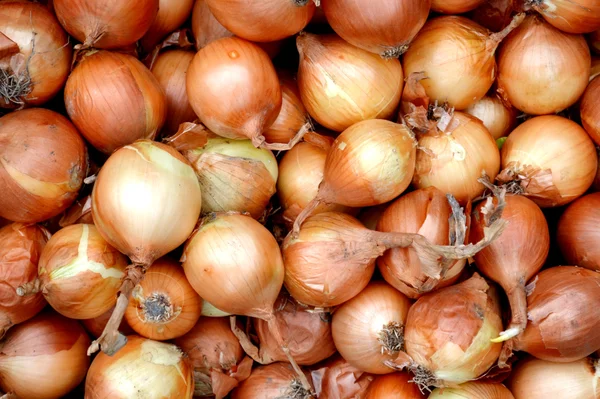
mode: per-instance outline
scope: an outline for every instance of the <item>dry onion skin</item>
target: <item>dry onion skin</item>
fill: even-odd
[[[138,396],[149,399],[192,399],[194,390],[193,368],[180,349],[174,345],[155,341],[133,335],[128,337],[127,345],[115,355],[111,356],[101,353],[93,361],[86,378],[85,392],[86,398],[94,399],[99,398],[126,399]]]
[[[159,0],[158,8],[158,12],[152,24],[141,39],[139,44],[147,53],[166,36],[181,26],[188,18],[192,10],[194,4],[194,0]]]
[[[418,385],[411,382],[412,376],[406,372],[394,372],[396,373],[378,376],[369,384],[369,388],[364,399],[394,399],[398,398],[407,399],[425,399],[426,397],[424,393],[422,393]]]
[[[574,34],[587,33],[600,29],[600,4],[595,0],[526,0],[525,4],[540,13],[548,23],[565,32]]]
[[[469,114],[481,120],[492,136],[496,140],[509,134],[517,124],[517,118],[518,114],[516,110],[510,106],[507,106],[498,96],[486,96],[470,105],[464,112]]]
[[[0,13],[0,37],[4,38],[1,48],[0,65],[0,108],[13,108],[26,105],[35,106],[45,103],[57,94],[64,85],[70,70],[72,48],[69,44],[68,37],[58,22],[54,14],[41,4],[19,0],[3,1]]]
[[[588,83],[591,61],[590,50],[583,36],[567,34],[555,28],[536,15],[529,15],[525,20],[502,44],[498,53],[498,76],[497,80],[499,92],[516,108],[526,113],[534,115],[542,115],[556,113],[573,105],[583,93]]]
[[[258,398],[265,399],[276,399],[280,398],[301,399],[313,398],[307,390],[303,388],[290,364],[280,362],[265,366],[261,366],[254,369],[250,377],[240,384],[231,394],[231,399],[254,399]]]
[[[90,50],[83,58],[70,74],[65,87],[65,106],[70,118],[89,143],[97,149],[108,154],[125,145],[130,144],[139,139],[153,139],[161,128],[166,118],[167,103],[163,89],[152,73],[139,61],[130,55],[114,52]]]
[[[600,145],[600,105],[598,102],[598,98],[600,98],[600,78],[598,77],[592,79],[583,95],[580,105],[581,123],[596,145]]]
[[[70,206],[76,198],[86,176],[88,164],[85,143],[71,122],[62,115],[46,109],[27,109],[10,113],[0,118],[0,192],[0,216],[12,221],[27,223],[41,222],[59,214]]]
[[[460,14],[468,12],[473,10],[485,3],[485,0],[432,0],[431,5],[432,12],[433,11],[445,14]]]
[[[301,57],[298,72],[298,84],[302,101],[312,118],[325,127],[340,133],[357,122],[373,119],[391,119],[401,98],[404,77],[400,61],[396,59],[385,60],[377,55],[353,46],[336,35],[318,35],[306,33],[297,37],[296,44]]]
[[[198,50],[204,47],[210,43],[221,38],[234,36],[234,34],[229,31],[217,21],[209,7],[206,0],[195,0],[192,11],[191,22],[191,28],[195,39],[196,47]]]
[[[363,398],[370,384],[375,377],[352,366],[338,354],[337,354],[316,366],[311,372],[311,378],[313,382],[317,396],[321,399],[356,398]]]
[[[475,381],[464,383],[457,387],[447,388],[437,388],[429,395],[428,399],[515,399],[511,391],[502,384],[498,383],[481,382]]]

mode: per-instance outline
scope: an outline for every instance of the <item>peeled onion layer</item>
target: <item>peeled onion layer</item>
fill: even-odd
[[[600,4],[594,0],[526,0],[525,4],[540,13],[548,23],[565,32],[575,34],[588,33],[600,29]]]

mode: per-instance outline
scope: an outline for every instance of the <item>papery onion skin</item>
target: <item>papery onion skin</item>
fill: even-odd
[[[231,399],[253,399],[258,398],[265,399],[292,398],[296,397],[301,398],[310,397],[306,392],[294,395],[294,390],[299,384],[295,373],[290,364],[280,362],[265,366],[261,366],[253,370],[251,376],[232,392]]]
[[[53,0],[53,7],[59,21],[68,33],[87,47],[92,47],[106,49],[113,49],[125,47],[134,43],[141,38],[149,29],[155,20],[159,7],[159,0],[142,0],[130,2],[125,2],[117,0],[88,0],[84,2],[77,0]]]
[[[465,112],[481,120],[492,136],[496,140],[509,134],[517,124],[517,118],[518,114],[515,108],[505,106],[497,96],[485,96],[468,107]]]
[[[122,146],[130,144],[139,139],[153,139],[164,123],[167,110],[167,103],[163,89],[152,73],[139,61],[132,56],[116,52],[99,51],[86,54],[70,75],[65,87],[65,106],[70,118],[90,144],[102,152],[109,154]]]
[[[388,360],[393,360],[402,347],[403,341],[402,337],[398,338],[392,335],[402,333],[411,304],[410,300],[392,287],[382,282],[372,282],[356,296],[345,303],[335,311],[332,324],[332,333],[335,344],[340,354],[353,366],[368,373],[377,374],[391,374],[394,370],[384,363]],[[386,344],[388,338],[387,329],[395,340],[393,349]]]
[[[345,40],[353,45],[386,58],[397,57],[403,53],[424,24],[429,14],[431,0],[390,0],[375,2],[366,2],[355,0],[329,0],[323,2],[321,6],[328,22],[336,33]]]
[[[461,14],[473,10],[483,4],[486,0],[432,0],[431,9],[436,12],[447,14]]]
[[[118,291],[128,263],[127,258],[106,242],[99,233],[94,225],[76,224],[61,229],[50,239],[41,255],[38,267],[40,279],[44,296],[51,306],[63,316],[74,319],[88,319],[100,316],[115,305]]]
[[[9,220],[26,223],[34,223],[43,221],[59,214],[70,206],[77,196],[87,172],[87,153],[84,141],[68,119],[57,113],[44,109],[26,109],[7,114],[0,119],[0,192],[0,216]]]
[[[191,23],[191,28],[195,38],[196,46],[198,50],[204,47],[213,41],[226,37],[234,36],[234,34],[229,31],[218,22],[210,10],[206,0],[195,0],[192,12]]]
[[[458,387],[446,388],[437,388],[430,394],[428,399],[515,399],[510,390],[500,383],[494,383],[473,381],[462,384]]]
[[[80,384],[84,379],[90,360],[86,353],[90,340],[82,326],[75,321],[50,312],[45,312],[26,322],[14,327],[0,344],[2,351],[0,355],[0,388],[5,392],[15,393],[19,399],[51,399],[63,397]]]
[[[407,399],[426,399],[425,395],[420,390],[418,385],[411,382],[412,376],[406,372],[398,372],[390,374],[377,376],[369,386],[365,399],[394,399],[398,398]]]
[[[296,42],[300,57],[300,63],[298,73],[298,85],[303,103],[309,113],[320,125],[340,133],[357,122],[372,119],[388,119],[392,117],[400,100],[404,83],[404,77],[400,61],[396,59],[385,60],[377,55],[353,46],[336,35],[316,35],[307,33],[297,37]]]
[[[542,15],[546,21],[555,27],[565,32],[574,34],[587,33],[600,29],[600,4],[595,0],[529,0],[524,3],[529,3],[532,7]]]
[[[600,241],[600,231],[598,228],[600,221],[600,193],[593,193],[584,196],[573,202],[565,211],[560,218],[558,226],[557,238],[559,246],[563,255],[569,264],[577,265],[595,271],[600,271],[600,249],[598,245]]]
[[[91,319],[81,320],[81,322],[85,328],[91,335],[91,336],[96,338],[100,337],[113,312],[114,307],[103,314],[95,318]],[[118,329],[122,334],[126,335],[131,335],[135,333],[127,323],[124,317]]]
[[[311,372],[312,381],[316,392],[319,398],[324,399],[353,398],[364,398],[370,384],[375,377],[352,366],[338,354],[337,354],[316,366]]]
[[[22,103],[31,106],[41,105],[56,95],[64,85],[70,70],[72,51],[68,38],[54,15],[42,5],[27,1],[15,1],[3,1],[0,13],[0,32],[19,46],[20,55],[11,57],[19,57],[18,65],[27,69],[21,69],[19,77],[31,81],[16,92],[21,91],[20,95],[13,95],[8,98],[0,93],[0,108],[11,108]],[[0,69],[4,71],[8,65],[2,65]],[[3,81],[3,85],[8,83]]]
[[[280,72],[279,77],[281,87],[282,99],[282,105],[281,110],[277,118],[269,128],[265,130],[263,134],[267,142],[272,143],[280,143],[285,144],[290,142],[303,127],[307,129],[310,125],[310,118],[302,102],[297,83],[294,79],[288,76],[283,76]]]
[[[542,115],[556,113],[565,109],[574,104],[583,93],[588,83],[591,60],[589,48],[583,36],[567,34],[551,26],[540,17],[535,15],[531,15],[503,41],[498,54],[498,74],[497,81],[499,90],[514,107],[526,113],[534,115]]]
[[[128,399],[136,396],[152,399],[192,399],[194,390],[193,369],[179,348],[174,345],[150,340],[134,335],[128,337],[128,342],[115,356],[109,356],[103,353],[99,353],[92,363],[87,375],[85,390],[85,399]]]
[[[600,78],[596,76],[589,84],[581,99],[580,108],[582,125],[594,142],[598,145],[600,145],[600,105],[598,102],[598,98],[600,98]]]
[[[153,47],[159,43],[163,38],[181,26],[188,18],[192,10],[194,0],[159,0],[158,11],[152,24],[140,40],[141,47],[147,52],[151,51]]]

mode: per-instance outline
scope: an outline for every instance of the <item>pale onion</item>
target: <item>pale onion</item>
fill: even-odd
[[[369,386],[365,399],[395,399],[399,398],[406,399],[425,399],[425,395],[420,390],[419,386],[411,381],[412,380],[412,376],[406,372],[397,372],[385,375],[377,376]]]
[[[2,51],[0,57],[0,108],[13,108],[25,105],[34,106],[43,104],[54,97],[64,85],[70,71],[72,48],[65,33],[52,12],[42,5],[27,1],[12,0],[2,2],[0,13],[0,34],[6,41],[0,39]]]
[[[154,341],[133,335],[128,337],[128,343],[116,354],[111,356],[101,353],[94,359],[87,375],[85,389],[86,398],[94,398],[129,399],[137,396],[149,399],[192,399],[194,390],[193,368],[180,349],[175,345]]]
[[[51,312],[45,312],[13,328],[0,343],[0,389],[6,392],[13,393],[20,399],[53,399],[65,396],[83,381],[90,361],[86,353],[86,349],[90,341],[83,327],[76,322]]]
[[[90,144],[100,151],[108,154],[139,139],[153,139],[161,128],[166,118],[167,104],[163,89],[152,73],[139,61],[130,55],[114,52],[92,50],[85,55],[69,76],[65,88],[65,106],[70,118]]]
[[[338,354],[337,354],[315,367],[311,372],[311,376],[315,389],[315,391],[319,399],[353,399],[363,398],[370,384],[375,377],[352,366]]]
[[[485,3],[486,0],[432,0],[431,5],[431,10],[437,12],[447,14],[461,14],[466,12],[471,11]]]
[[[492,136],[495,139],[508,135],[516,125],[518,113],[515,108],[505,104],[498,96],[485,96],[468,107],[464,112],[473,116],[481,120]]]
[[[556,113],[573,105],[583,93],[588,83],[591,61],[589,48],[583,36],[567,34],[555,28],[536,15],[529,15],[525,20],[502,44],[498,53],[498,75],[497,80],[499,92],[516,108],[528,114],[537,115]]]
[[[570,120],[557,116],[540,116],[531,119],[517,127],[503,144],[501,153],[502,171],[498,176],[498,181],[502,183],[512,182],[516,191],[527,195],[542,208],[560,206],[572,201],[586,192],[593,182],[598,164],[598,157],[593,142],[581,126]]]
[[[467,382],[457,387],[447,388],[437,388],[429,395],[428,399],[515,399],[510,390],[500,383],[478,382]],[[526,397],[529,399],[530,396]]]
[[[525,0],[525,4],[529,6],[540,13],[548,23],[565,32],[574,34],[587,33],[600,29],[600,3],[596,0]]]
[[[597,99],[600,98],[600,78],[596,77],[589,84],[581,99],[580,108],[581,121],[584,128],[590,136],[596,145],[600,145],[600,104]]]
[[[158,8],[158,12],[153,22],[139,42],[140,46],[147,52],[151,51],[162,39],[170,33],[176,30],[187,20],[192,10],[194,0],[159,0]]]
[[[296,42],[300,57],[300,63],[298,71],[298,84],[302,101],[312,118],[325,127],[340,133],[357,122],[372,119],[389,119],[394,115],[402,93],[404,77],[400,61],[396,59],[385,60],[377,55],[353,46],[336,35],[316,35],[307,33],[297,37]]]
[[[13,221],[28,223],[34,223],[43,221],[59,214],[70,206],[77,197],[87,172],[88,164],[85,143],[71,122],[63,116],[50,110],[38,108],[12,112],[0,118],[0,193],[0,216]]]
[[[255,368],[249,378],[240,384],[231,394],[231,399],[277,399],[281,398],[300,399],[311,398],[309,391],[303,388],[292,367],[286,363],[276,363],[269,365]]]
[[[204,47],[213,41],[226,37],[234,36],[234,34],[230,32],[218,22],[210,10],[206,0],[195,0],[192,12],[191,21],[191,28],[195,39],[196,47],[198,50]]]

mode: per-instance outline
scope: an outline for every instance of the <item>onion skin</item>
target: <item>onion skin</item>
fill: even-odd
[[[541,17],[531,15],[503,41],[498,54],[498,89],[515,108],[532,115],[542,115],[556,113],[573,105],[583,93],[588,83],[591,61],[590,51],[583,36],[564,33],[545,22]]]
[[[292,388],[301,389],[295,373],[290,364],[284,363],[276,363],[266,366],[261,366],[253,370],[252,374],[237,388],[231,393],[231,399],[252,399],[259,398],[264,399],[291,398],[296,397],[301,398],[310,397],[305,391],[301,394],[294,395]]]
[[[194,390],[193,371],[191,365],[175,345],[154,341],[133,335],[128,337],[128,344],[115,355],[111,356],[101,353],[95,358],[88,372],[85,389],[85,399],[126,399],[138,396],[150,399],[192,399]]]
[[[76,0],[53,0],[53,7],[59,21],[66,31],[86,47],[92,47],[104,49],[115,49],[125,47],[134,43],[143,37],[153,24],[159,9],[159,0],[141,0],[133,2],[125,2],[117,0],[91,0],[83,2]]]
[[[411,41],[423,26],[429,14],[432,0],[402,0],[398,1],[390,0],[376,2],[367,2],[356,0],[328,0],[323,2],[321,6],[328,22],[336,33],[346,41],[355,46],[367,51],[380,55],[385,58],[399,57],[406,49]]]
[[[586,131],[590,136],[596,145],[600,145],[600,106],[598,103],[598,99],[600,95],[600,78],[596,77],[589,84],[581,100],[580,108],[582,125]]]
[[[0,13],[0,32],[18,45],[18,54],[8,58],[16,62],[20,66],[28,66],[25,73],[31,81],[24,93],[16,98],[7,98],[0,95],[0,108],[12,108],[21,102],[29,106],[38,106],[45,103],[57,94],[64,85],[70,70],[72,48],[68,42],[68,38],[52,12],[42,5],[27,1],[15,0],[17,1],[3,1]],[[1,65],[1,69],[5,70],[8,65]]]
[[[494,383],[473,381],[462,384],[457,387],[436,389],[430,394],[428,399],[515,399],[510,390],[503,385],[498,383]]]
[[[36,225],[27,225],[15,223],[0,228],[0,279],[1,283],[0,288],[0,339],[12,325],[21,323],[33,317],[43,309],[46,303],[41,292],[33,293],[22,296],[17,295],[17,289],[26,284],[35,282],[38,276],[38,261],[50,235],[44,228]]]
[[[102,152],[108,154],[123,146],[130,144],[139,139],[153,139],[164,123],[167,110],[167,103],[163,89],[152,73],[139,61],[132,56],[116,52],[98,51],[85,56],[72,72],[65,87],[65,105],[70,118],[90,144]]]
[[[524,3],[529,3],[532,7],[542,15],[546,21],[555,27],[565,32],[574,34],[587,33],[600,29],[600,3],[594,0],[529,0]]]
[[[309,116],[302,102],[297,83],[293,78],[280,74],[279,79],[281,87],[282,99],[282,105],[281,110],[277,118],[273,123],[263,134],[267,142],[272,143],[279,143],[286,144],[290,142],[302,128],[306,129],[311,125]]]
[[[63,397],[83,381],[90,361],[85,351],[90,341],[84,329],[77,322],[56,314],[47,312],[40,315],[12,329],[0,344],[2,351],[0,355],[0,388],[5,392],[11,392],[21,399],[51,399]]]
[[[52,111],[44,109],[27,109],[10,113],[0,118],[0,190],[3,194],[0,198],[0,216],[9,220],[26,223],[34,223],[46,220],[59,214],[70,206],[77,197],[87,171],[87,153],[84,141],[67,118]]]
[[[496,140],[509,134],[517,124],[517,118],[518,114],[515,108],[505,106],[497,96],[485,96],[468,107],[465,112],[481,120],[492,136]]]
[[[194,0],[159,0],[158,12],[152,24],[140,40],[141,47],[147,52],[151,51],[154,46],[158,44],[166,36],[170,33],[176,30],[187,20],[192,10]]]
[[[192,12],[191,25],[192,31],[195,38],[196,47],[198,50],[203,48],[210,43],[214,41],[222,38],[234,36],[234,34],[229,31],[218,22],[210,10],[206,0],[195,0]]]
[[[406,372],[398,372],[390,374],[377,376],[369,386],[365,399],[394,399],[398,398],[407,399],[425,399],[426,397],[420,390],[417,384],[410,382],[412,376]]]
[[[485,0],[432,0],[431,9],[436,12],[447,14],[461,14],[466,12],[471,11],[485,3]]]
[[[325,127],[340,133],[357,122],[373,119],[391,119],[401,99],[404,77],[400,61],[396,59],[385,60],[378,56],[353,46],[336,35],[316,35],[307,33],[297,37],[296,42],[300,57],[298,76],[298,85],[303,103],[312,118]]]
[[[600,232],[598,229],[598,224],[600,220],[600,193],[592,193],[579,198],[568,207],[559,220],[557,238],[561,251],[568,263],[580,266],[595,271],[600,271],[600,249],[597,244],[600,239]]]
[[[320,364],[310,372],[317,396],[321,399],[337,399],[364,398],[368,388],[373,379],[375,377],[352,366],[338,354]]]

